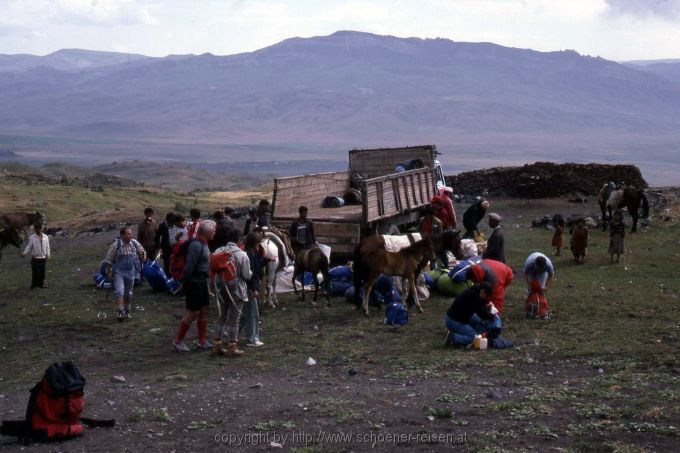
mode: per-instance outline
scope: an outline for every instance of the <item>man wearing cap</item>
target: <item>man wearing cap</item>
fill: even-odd
[[[489,202],[479,197],[477,201],[474,203],[465,211],[463,219],[463,224],[466,231],[463,237],[466,238],[474,238],[479,235],[478,226],[479,222],[483,219],[489,206]]]
[[[492,230],[492,232],[487,242],[487,247],[482,256],[485,259],[491,259],[505,263],[504,242],[504,238],[500,223],[502,219],[500,215],[496,213],[490,213],[488,222],[489,226]]]
[[[453,204],[453,188],[446,186],[448,187],[442,187],[438,189],[438,194],[442,200],[442,206],[446,211],[448,215],[450,223],[450,228],[455,230],[457,225],[457,221],[455,212]]]

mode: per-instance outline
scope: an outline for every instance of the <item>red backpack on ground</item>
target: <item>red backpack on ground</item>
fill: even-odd
[[[527,298],[525,305],[525,313],[527,317],[538,318],[543,318],[545,319],[549,316],[548,303],[546,296],[541,287],[541,283],[537,280],[533,280],[531,283],[531,292]]]
[[[115,420],[99,421],[80,417],[84,407],[84,393],[85,379],[71,362],[56,362],[46,370],[43,378],[32,388],[26,412],[26,419],[19,421],[3,421],[0,433],[4,435],[18,437],[26,442],[30,439],[39,441],[67,439],[81,435],[83,431],[83,422],[89,426],[114,426]]]

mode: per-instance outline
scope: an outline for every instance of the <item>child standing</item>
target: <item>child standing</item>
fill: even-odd
[[[551,245],[556,248],[555,256],[560,256],[561,249],[563,246],[563,235],[565,228],[565,223],[564,219],[560,214],[556,214],[553,218],[553,224],[555,229]]]
[[[587,253],[587,249],[589,232],[585,224],[585,218],[579,218],[576,222],[572,235],[571,242],[571,249],[576,263],[584,264],[584,259]]]
[[[625,232],[625,225],[623,220],[623,216],[620,210],[616,210],[613,214],[613,219],[611,224],[610,237],[610,241],[608,251],[610,255],[610,263],[614,263],[614,255],[616,255],[616,262],[620,262],[620,255],[625,254],[625,246],[624,242]]]
[[[252,277],[247,283],[248,291],[248,300],[244,305],[244,309],[241,315],[240,322],[240,330],[245,331],[247,346],[258,347],[265,344],[259,339],[259,325],[260,319],[258,307],[258,301],[260,294],[260,285],[262,277],[263,257],[259,246],[261,238],[258,233],[252,232],[245,237],[245,251],[249,258]]]
[[[50,257],[50,246],[48,237],[42,231],[42,223],[34,223],[34,233],[30,236],[28,244],[22,254],[22,258],[30,254],[31,258],[32,280],[31,289],[36,288],[48,288],[45,280],[46,266],[46,262]]]

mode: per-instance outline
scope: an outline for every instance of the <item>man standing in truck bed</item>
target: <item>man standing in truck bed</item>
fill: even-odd
[[[308,249],[315,245],[316,241],[313,224],[311,220],[307,218],[308,210],[307,206],[300,206],[298,210],[299,214],[299,218],[293,221],[290,228],[290,238],[296,239],[304,245]]]

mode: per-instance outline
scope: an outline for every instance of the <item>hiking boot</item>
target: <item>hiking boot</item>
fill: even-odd
[[[213,341],[212,352],[215,354],[219,356],[223,356],[227,354],[227,350],[222,347],[223,344],[221,340],[215,340]]]
[[[204,342],[196,342],[195,345],[197,349],[204,349],[202,350],[208,349],[212,349],[213,347],[213,346],[209,341],[205,340]]]
[[[243,350],[238,349],[238,343],[236,342],[229,342],[228,345],[226,353],[226,357],[227,357],[233,358],[240,357],[244,354]]]
[[[177,342],[173,341],[173,348],[178,352],[190,352],[190,350],[184,341]]]
[[[264,345],[263,341],[257,340],[254,342],[250,342],[246,344],[246,346],[251,347],[260,347]]]
[[[123,322],[125,318],[125,315],[123,311],[118,311],[117,318],[118,322]]]

